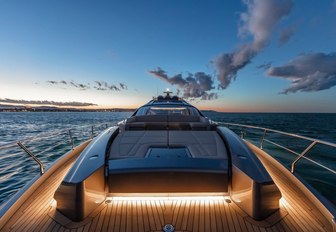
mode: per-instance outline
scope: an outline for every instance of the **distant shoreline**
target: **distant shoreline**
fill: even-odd
[[[0,109],[0,112],[133,112],[136,110],[122,109],[92,109],[88,110],[78,109],[70,109],[62,110],[64,109],[54,110],[44,110],[40,109],[32,110],[6,110]]]
[[[89,109],[81,108],[68,107],[46,106],[40,106],[32,107],[34,106],[12,105],[6,105],[0,104],[0,112],[133,112],[137,109],[135,108],[93,108]],[[333,112],[224,112],[212,110],[201,110],[201,112],[206,113],[216,113],[237,114],[336,114]]]
[[[68,107],[62,107],[44,106],[30,107],[26,106],[0,105],[0,112],[132,112],[136,110],[132,108],[104,108],[98,109],[100,108],[93,109],[75,108],[71,107],[67,108]]]
[[[137,109],[125,109],[121,108],[103,109],[76,109],[72,108],[66,109],[62,108],[52,109],[40,109],[36,108],[18,109],[4,109],[0,108],[0,113],[5,112],[11,113],[12,112],[64,112],[133,112]],[[336,114],[336,113],[328,112],[222,112],[210,110],[201,110],[202,113],[214,113],[235,114]]]

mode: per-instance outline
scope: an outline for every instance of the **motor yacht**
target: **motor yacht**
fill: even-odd
[[[296,163],[305,158],[305,154],[314,146],[319,143],[335,147],[335,144],[315,140],[292,162],[292,170],[288,170],[285,166],[263,150],[263,143],[269,141],[265,136],[271,131],[278,132],[274,130],[234,124],[224,126],[207,118],[195,107],[167,91],[164,96],[158,96],[139,108],[129,117],[115,126],[107,128],[97,136],[79,145],[61,157],[45,171],[44,170],[0,208],[0,231],[7,231],[207,231],[336,231],[334,206],[299,178],[295,173]],[[255,145],[233,132],[228,126],[260,129],[262,134],[260,146]]]

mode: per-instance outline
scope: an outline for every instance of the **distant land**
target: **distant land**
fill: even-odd
[[[71,106],[67,107],[61,106],[63,107],[51,106],[36,106],[16,105],[0,104],[0,112],[133,112],[137,109],[131,108],[85,108],[73,107]],[[218,113],[217,111],[211,110],[200,110],[204,113]]]
[[[36,106],[16,105],[8,105],[0,104],[0,112],[131,112],[135,111],[135,109],[129,108],[84,108],[69,106],[58,107],[56,106]]]
[[[137,109],[133,108],[103,108],[98,106],[97,104],[84,102],[63,102],[43,100],[21,100],[5,98],[0,98],[0,112],[133,112]],[[200,110],[204,113],[217,113],[217,111],[211,110]]]

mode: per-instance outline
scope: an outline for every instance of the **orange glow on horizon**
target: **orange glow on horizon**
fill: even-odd
[[[249,101],[251,102],[215,100],[214,101],[210,101],[188,102],[197,108],[203,111],[207,110],[220,112],[227,113],[260,113],[265,112],[269,113],[296,112],[302,113],[303,112],[311,112],[300,108],[296,104],[278,103],[264,103]],[[91,102],[98,105],[84,106],[67,105],[39,104],[17,103],[10,103],[1,101],[0,97],[0,104],[3,105],[33,108],[36,107],[56,107],[60,109],[66,109],[73,108],[71,109],[94,110],[107,110],[120,109],[122,110],[127,109],[134,110],[147,103],[152,98],[146,96],[136,97],[128,95],[129,96],[121,96],[114,98],[110,99],[107,103],[99,103],[99,99],[94,98],[98,102],[90,101],[92,98],[84,99],[80,99],[87,102]],[[61,99],[57,101],[66,103],[68,101]],[[34,98],[28,98],[27,102],[28,101],[34,101]],[[56,101],[52,99],[48,99],[47,101]],[[111,102],[116,104],[108,104]],[[78,101],[79,99],[73,99]]]
[[[71,108],[75,109],[92,110],[102,110],[107,109],[105,110],[120,109],[132,109],[132,110],[136,109],[145,104],[147,103],[145,102],[141,104],[108,105],[102,105],[80,106],[65,105],[41,104],[28,104],[12,103],[0,102],[0,104],[5,105],[12,106],[33,108],[36,107],[56,107],[62,109],[67,109]],[[233,112],[237,113],[252,112],[281,112],[270,108],[266,108],[266,107],[262,109],[260,107],[242,106],[231,107],[229,106],[225,107],[219,106],[197,106],[197,104],[193,105],[200,110],[205,111],[209,110],[210,111],[225,112],[229,113]]]

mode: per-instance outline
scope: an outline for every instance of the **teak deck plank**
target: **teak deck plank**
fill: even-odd
[[[135,210],[137,211],[137,217],[138,227],[138,231],[145,231],[144,224],[143,216],[142,212],[141,207],[138,207],[141,205],[140,201],[136,201],[135,208],[136,206]]]
[[[205,219],[205,207],[204,200],[200,200],[200,214],[199,227],[199,231],[204,232],[205,230],[205,225],[206,227],[205,222],[206,224]]]
[[[161,225],[165,223],[164,214],[163,210],[161,206],[161,202],[159,201],[154,201],[155,205],[156,203],[156,208],[158,212],[159,218],[160,216],[160,221]]]
[[[121,224],[120,230],[121,232],[125,232],[127,228],[128,223],[127,221],[127,217],[129,217],[129,212],[125,209],[127,209],[127,206],[128,202],[126,201],[122,201],[122,203],[121,212],[125,212],[123,213],[121,213],[121,219],[120,226]]]
[[[113,231],[120,231],[121,216],[121,212],[122,202],[120,201],[117,202],[116,210],[115,223],[113,229],[114,227]]]
[[[189,215],[190,215],[189,211],[190,213],[190,201],[186,202],[185,201],[185,206],[183,214],[183,219],[181,225],[181,229],[185,231],[186,230],[187,230],[188,221],[190,220]]]
[[[214,210],[214,214],[213,212],[215,218],[217,231],[228,231],[228,229],[224,229],[223,227],[222,218],[220,215],[220,211],[218,205],[218,201],[215,201],[213,206],[212,209]]]
[[[194,218],[193,222],[194,221],[192,229],[192,231],[198,231],[199,223],[199,206],[200,202],[195,200],[194,207]]]
[[[149,218],[147,213],[146,204],[144,201],[140,201],[140,204],[139,205],[142,212],[142,214],[143,218],[142,218],[144,221],[143,226],[144,224],[144,230],[146,231],[150,231],[150,225]]]
[[[101,211],[98,222],[97,223],[96,229],[94,230],[99,231],[101,231],[104,224],[103,222],[108,218],[103,215],[108,215],[107,212],[106,213],[108,207],[103,207],[105,208]]]
[[[101,231],[108,231],[108,228],[110,223],[111,217],[111,213],[113,205],[112,204],[108,204],[106,208],[106,216],[104,218],[104,222],[102,226]]]
[[[132,217],[131,230],[129,231],[136,231],[140,230],[138,228],[138,222],[137,220],[138,218],[135,206],[136,202],[133,201],[128,204],[128,211],[131,213]]]
[[[104,202],[105,206],[93,216],[92,220],[87,222],[85,225],[78,223],[78,228],[74,222],[70,228],[54,219],[49,212],[55,211],[55,205],[53,199],[53,195],[73,161],[67,163],[64,168],[58,170],[32,194],[31,198],[25,202],[9,220],[0,231],[117,231],[162,231],[163,226],[169,223],[173,225],[176,231],[247,231],[260,232],[270,231],[274,232],[283,231],[328,231],[331,225],[326,225],[327,221],[312,203],[301,194],[302,193],[295,184],[289,182],[280,171],[268,163],[267,168],[272,177],[282,192],[283,198],[281,202],[280,207],[288,213],[283,218],[271,225],[266,226],[256,223],[239,209],[233,202],[229,203],[223,197],[212,200],[204,199],[185,199],[173,198],[168,200],[156,199],[141,200],[112,200]],[[263,160],[264,163],[268,161]]]
[[[190,204],[188,212],[188,220],[186,226],[187,226],[186,230],[188,231],[192,231],[194,218],[195,215],[191,212],[195,212],[194,211],[195,202],[192,200],[190,200]]]

